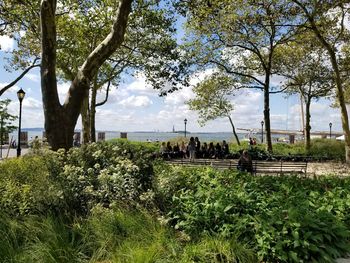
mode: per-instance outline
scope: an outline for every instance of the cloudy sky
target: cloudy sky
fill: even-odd
[[[120,131],[171,131],[174,125],[176,130],[184,130],[184,119],[188,119],[187,129],[192,132],[218,132],[225,131],[230,132],[231,128],[227,118],[219,119],[209,122],[202,128],[198,123],[198,115],[189,109],[185,102],[194,96],[191,87],[184,88],[165,97],[159,97],[156,91],[146,83],[144,77],[140,75],[136,78],[127,78],[117,87],[112,87],[108,102],[104,105],[97,108],[96,123],[97,130]],[[19,104],[15,93],[21,88],[27,93],[23,103],[23,111],[22,128],[44,127],[43,111],[41,97],[39,69],[31,71],[15,86],[3,94],[2,99],[8,98],[12,100],[9,108],[12,114],[17,115],[19,111]],[[245,90],[236,95],[233,100],[236,109],[232,112],[232,117],[236,126],[240,128],[259,128],[261,120],[263,120],[263,93],[255,90]],[[281,95],[271,95],[271,123],[273,129],[301,129],[300,104],[297,95],[286,98]],[[333,131],[341,131],[340,109],[334,109],[330,107],[331,101],[325,100],[313,101],[311,109],[312,120],[311,125],[313,131],[329,131],[328,123],[333,122]],[[4,60],[6,53],[14,48],[14,42],[8,37],[0,36],[0,87],[4,86],[17,77],[21,72],[8,73],[4,68]],[[70,83],[59,84],[60,101],[63,102]],[[199,82],[207,73],[202,71],[191,78],[192,85]],[[105,97],[103,90],[99,95],[100,101]],[[77,124],[77,128],[81,128],[80,119]],[[272,85],[278,85],[278,79]]]

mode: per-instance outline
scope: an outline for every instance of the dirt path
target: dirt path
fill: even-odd
[[[350,174],[350,166],[345,165],[344,163],[328,162],[309,162],[308,165],[307,170],[307,174],[310,176],[330,175],[349,176]]]

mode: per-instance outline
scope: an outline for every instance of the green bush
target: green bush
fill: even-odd
[[[345,161],[345,146],[343,141],[332,140],[322,139],[314,139],[316,140],[312,140],[312,143],[309,155],[322,160],[323,159],[333,160],[340,161]]]
[[[40,213],[52,208],[53,206],[57,205],[61,196],[61,192],[58,185],[51,181],[50,180],[50,174],[48,169],[40,157],[30,156],[31,157],[15,158],[0,163],[0,210],[10,215],[22,215],[30,212],[35,213]]]
[[[176,229],[184,231],[193,238],[200,237],[204,234],[211,234],[215,233],[227,238],[238,237],[238,241],[249,242],[259,255],[260,260],[271,262],[331,262],[335,258],[344,255],[350,251],[350,227],[349,223],[350,207],[350,179],[329,178],[313,179],[301,179],[297,177],[277,177],[273,176],[255,177],[230,171],[218,171],[210,168],[196,169],[180,169],[176,167],[156,168],[160,197],[167,199],[168,195],[172,195],[172,202],[167,203],[166,209],[170,223],[174,225]]]
[[[11,215],[22,215],[28,213],[36,214],[49,212],[75,214],[87,214],[95,204],[101,204],[107,206],[115,202],[125,205],[133,205],[133,203],[149,203],[152,198],[152,186],[153,168],[152,164],[153,150],[141,144],[133,144],[121,141],[111,143],[95,143],[77,148],[73,148],[66,152],[62,150],[55,152],[43,149],[38,156],[33,154],[20,158],[0,162],[0,209]]]

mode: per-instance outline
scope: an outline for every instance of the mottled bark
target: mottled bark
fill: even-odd
[[[90,111],[90,137],[92,142],[96,142],[96,128],[95,123],[96,109],[96,105],[97,89],[97,87],[98,89],[96,80],[95,78],[94,84],[91,91]]]
[[[123,42],[129,14],[131,10],[132,0],[120,0],[114,23],[110,33],[96,48],[87,58],[79,70],[69,89],[64,105],[60,105],[57,91],[56,68],[56,25],[55,20],[56,0],[41,0],[41,30],[42,52],[41,75],[41,82],[45,121],[45,128],[48,140],[53,150],[64,148],[68,149],[72,146],[74,130],[84,99],[88,97],[88,93],[92,79],[96,74],[99,68],[115,51]]]
[[[53,150],[56,150],[63,147],[68,149],[72,144],[72,139],[75,125],[67,115],[60,104],[57,90],[56,67],[56,49],[57,45],[56,40],[56,25],[55,20],[56,0],[42,0],[41,5],[41,46],[42,51],[41,62],[41,84],[43,105],[44,111],[46,136]]]
[[[90,112],[89,101],[89,97],[87,96],[88,97],[84,98],[81,110],[82,129],[82,143],[85,144],[89,143],[90,141]]]

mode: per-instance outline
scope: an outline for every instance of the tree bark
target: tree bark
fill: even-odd
[[[69,89],[66,99],[62,107],[60,104],[57,91],[56,68],[56,24],[55,22],[56,0],[42,0],[40,12],[41,24],[42,58],[41,71],[41,84],[43,100],[45,121],[45,128],[48,141],[54,151],[60,148],[68,149],[72,147],[74,130],[82,105],[84,99],[88,97],[88,91],[90,87],[90,82],[106,59],[111,56],[124,40],[128,17],[131,10],[131,5],[133,0],[120,0],[114,23],[110,33],[96,48],[87,58],[79,70]]]
[[[90,115],[89,100],[89,96],[85,97],[87,98],[84,98],[81,110],[82,126],[82,139],[83,137],[82,143],[85,144],[89,143],[90,141]]]
[[[311,115],[310,113],[311,97],[309,96],[308,95],[306,99],[305,97],[305,102],[306,106],[305,111],[306,116],[305,139],[305,148],[307,153],[309,153],[311,146],[311,134],[310,136],[311,128],[310,123]]]
[[[237,142],[238,145],[240,145],[240,142],[238,136],[236,132],[235,127],[233,123],[232,119],[229,115],[228,117],[232,127],[233,133]]]
[[[265,67],[265,73],[264,94],[264,119],[265,125],[266,137],[267,151],[271,153],[273,152],[271,134],[270,113],[269,101],[270,91],[270,84],[271,72],[273,55],[274,49],[274,44],[273,37],[271,34],[270,41],[270,50],[268,58],[268,62],[266,66]]]
[[[70,120],[70,116],[67,116],[59,102],[59,98],[57,90],[56,67],[56,25],[55,20],[56,0],[42,0],[40,13],[41,23],[41,47],[42,51],[41,68],[41,84],[43,105],[44,111],[46,136],[53,150],[56,150],[62,147],[67,149],[71,147],[75,124]]]
[[[96,142],[96,128],[95,124],[96,108],[97,87],[97,83],[95,78],[91,93],[90,110],[90,137],[92,142]]]

